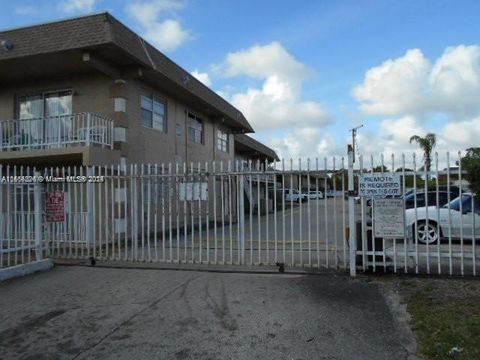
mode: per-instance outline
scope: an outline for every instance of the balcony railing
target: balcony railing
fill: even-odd
[[[29,119],[5,120],[0,120],[0,151],[10,151],[61,148],[77,145],[82,145],[87,146],[94,145],[109,148],[113,148],[113,121],[100,115],[92,113],[79,113],[77,114]]]

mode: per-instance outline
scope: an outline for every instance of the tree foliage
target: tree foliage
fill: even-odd
[[[478,195],[480,192],[480,147],[476,147],[474,148],[470,148],[466,150],[466,154],[461,160],[462,169],[467,172],[465,179],[470,183],[470,187],[472,191]]]
[[[384,173],[389,171],[387,167],[384,165],[381,165],[374,167],[373,170],[374,173]]]
[[[424,153],[424,161],[427,172],[430,171],[431,167],[431,158],[432,152],[436,144],[436,135],[432,133],[428,133],[425,137],[421,137],[417,135],[413,135],[410,139],[410,143],[415,142],[418,144]]]

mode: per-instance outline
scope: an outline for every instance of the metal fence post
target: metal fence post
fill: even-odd
[[[244,195],[244,175],[240,173],[239,178],[239,190],[238,194],[239,198],[239,238],[240,252],[241,258],[240,256],[240,261],[242,265],[246,262],[244,261],[245,247],[245,228]],[[243,163],[242,165],[242,171],[243,169]]]
[[[349,229],[350,227],[349,235],[350,257],[350,276],[356,276],[356,252],[357,248],[356,239],[355,207],[354,206],[354,170],[353,172],[354,157],[353,148],[349,147],[348,154],[348,185],[349,217]]]
[[[95,241],[94,218],[94,184],[91,182],[87,182],[86,186],[87,188],[87,200],[86,198],[87,206],[87,220],[86,224],[87,244],[88,245],[87,252],[88,256],[95,256],[90,253],[91,246],[95,247]],[[87,177],[94,176],[94,167],[87,167]]]
[[[43,221],[42,211],[43,207],[42,184],[37,181],[34,185],[34,212],[35,216],[34,221],[35,222],[34,229],[35,235],[36,257],[37,260],[41,260],[43,257],[43,233],[42,229]],[[37,179],[40,175],[40,172],[35,172],[34,174]]]
[[[138,174],[137,169],[137,165],[133,166],[134,171],[131,175],[131,182],[133,198],[132,201],[132,226],[133,230],[132,247],[132,253],[133,261],[138,261],[138,237],[139,233],[138,224],[139,217],[138,210],[138,199],[137,178]],[[144,215],[142,212],[141,216],[143,217]]]
[[[91,126],[91,114],[89,113],[87,113],[87,127],[86,142],[87,146],[90,146],[90,142]]]

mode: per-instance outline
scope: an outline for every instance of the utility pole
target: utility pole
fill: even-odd
[[[360,125],[349,130],[352,132],[352,139],[353,157],[353,163],[355,162],[356,144],[356,140],[357,130],[363,127],[363,123],[362,125]]]

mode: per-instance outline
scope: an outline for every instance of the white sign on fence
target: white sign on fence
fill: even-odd
[[[208,182],[186,182],[184,183],[180,183],[179,191],[179,195],[180,201],[195,201],[202,200],[204,201],[208,199]]]
[[[373,213],[374,236],[381,238],[403,238],[405,234],[405,213],[403,199],[393,199],[390,198],[386,199],[374,199],[373,206],[374,206]]]
[[[401,196],[401,187],[400,174],[392,173],[371,173],[369,174],[362,174],[360,178],[360,187],[359,192],[360,196],[369,197],[376,197],[397,196]]]

